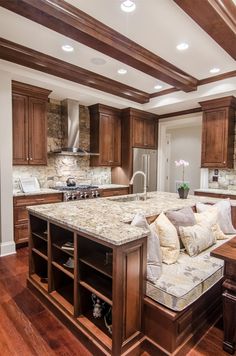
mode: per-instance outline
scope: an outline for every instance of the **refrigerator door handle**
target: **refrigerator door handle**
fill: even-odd
[[[150,174],[150,154],[148,154],[147,157],[147,188],[149,188]]]

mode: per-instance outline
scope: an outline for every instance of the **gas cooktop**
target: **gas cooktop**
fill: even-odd
[[[99,187],[95,185],[84,185],[80,184],[82,185],[72,186],[59,186],[52,188],[60,191],[78,191],[83,190],[96,189]]]

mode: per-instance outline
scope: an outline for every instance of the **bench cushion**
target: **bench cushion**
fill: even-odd
[[[196,300],[205,292],[221,279],[223,275],[223,271],[224,261],[210,256],[209,252],[227,241],[218,239],[217,243],[207,249],[195,257],[191,257],[184,252],[181,252],[177,262],[170,265],[163,264],[162,276],[153,284],[147,281],[146,295],[161,304],[175,311],[181,311],[191,304]]]

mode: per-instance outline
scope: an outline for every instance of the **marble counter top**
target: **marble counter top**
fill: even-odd
[[[220,189],[214,189],[209,188],[205,189],[197,189],[193,192],[198,192],[207,193],[216,194],[231,195],[235,195],[236,197],[236,190]]]
[[[42,218],[49,219],[53,222],[57,222],[79,232],[84,232],[114,245],[120,245],[143,237],[147,235],[147,231],[143,229],[131,226],[129,223],[138,212],[144,213],[146,217],[158,215],[163,211],[178,209],[188,206],[194,206],[198,201],[214,203],[220,199],[206,197],[190,196],[186,199],[179,199],[177,193],[156,192],[148,193],[148,199],[145,201],[135,201],[123,202],[118,200],[126,196],[103,198],[92,200],[67,202],[34,206],[28,207],[29,211],[40,215]]]
[[[101,184],[103,185],[98,185],[99,189],[115,189],[124,188],[128,188],[129,186],[129,185],[113,184]]]

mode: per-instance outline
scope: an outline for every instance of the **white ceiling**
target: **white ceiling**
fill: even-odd
[[[207,34],[171,0],[136,0],[137,9],[134,13],[126,14],[120,10],[120,0],[67,0],[67,2],[77,7],[138,43],[196,78],[201,79],[212,76],[208,71],[213,67],[221,68],[220,74],[231,71],[236,69],[236,62]],[[154,84],[163,84],[162,90],[170,87],[170,86],[98,52],[44,27],[0,7],[0,36],[7,39],[79,66],[149,93],[155,92]],[[130,101],[61,79],[0,60],[0,69],[11,71],[13,79],[53,89],[52,98],[62,99],[66,97],[72,97],[87,105],[99,102],[118,107],[132,106],[161,114],[174,111],[183,110],[197,106],[198,101],[205,100],[210,98],[228,95],[236,95],[236,77],[198,87],[197,91],[189,93],[178,92],[152,99],[149,103],[142,106]],[[182,52],[177,51],[176,45],[183,41],[189,43],[189,50]],[[73,53],[66,53],[61,50],[62,44],[71,44],[75,49]],[[91,58],[103,58],[107,62],[103,65],[96,65],[91,62]],[[117,74],[118,68],[126,68],[128,72],[123,77]]]

